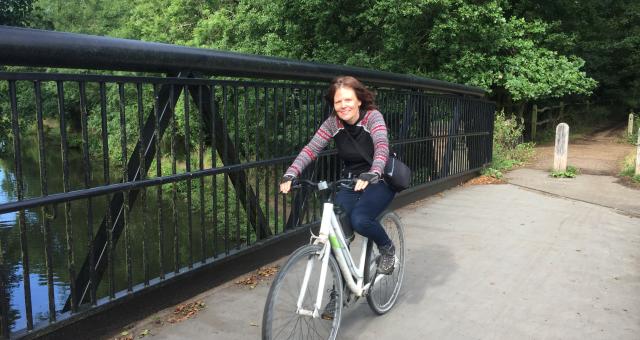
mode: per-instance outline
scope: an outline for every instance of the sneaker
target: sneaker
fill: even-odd
[[[333,320],[334,318],[337,305],[337,295],[336,291],[332,289],[329,296],[330,296],[330,300],[329,301],[325,307],[323,313],[321,314],[321,318],[325,320]]]
[[[379,248],[380,254],[378,265],[378,273],[386,275],[390,274],[394,271],[395,267],[395,248],[392,243],[391,245],[381,247]]]

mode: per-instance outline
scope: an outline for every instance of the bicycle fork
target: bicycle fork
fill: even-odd
[[[296,313],[300,315],[309,316],[313,318],[317,318],[320,316],[320,312],[321,303],[324,291],[324,284],[326,277],[331,249],[328,243],[324,243],[320,256],[322,261],[317,295],[313,310],[305,310],[302,306],[314,265],[314,260],[313,256],[309,258],[305,269],[305,273],[298,297]]]

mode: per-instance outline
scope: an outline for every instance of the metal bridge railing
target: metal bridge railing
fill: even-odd
[[[459,175],[476,171],[491,161],[494,104],[483,98],[484,92],[476,88],[415,77],[370,70],[83,35],[0,27],[0,63],[6,65],[100,69],[89,74],[54,71],[39,73],[23,69],[0,72],[0,129],[4,129],[0,150],[0,336],[8,338],[43,333],[64,321],[79,319],[96,307],[112,304],[128,294],[134,294],[234,254],[249,251],[254,245],[287,235],[288,231],[317,224],[321,207],[317,199],[302,192],[285,197],[277,193],[280,176],[326,117],[330,106],[322,99],[328,80],[339,74],[355,74],[376,90],[380,111],[384,114],[393,147],[413,170],[412,190],[419,190]],[[336,178],[340,164],[335,151],[329,148],[303,175],[315,178]],[[114,76],[112,71],[159,72],[166,76],[130,74]]]

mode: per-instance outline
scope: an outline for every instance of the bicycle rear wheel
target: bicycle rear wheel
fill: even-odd
[[[389,275],[378,275],[378,277],[367,295],[367,301],[372,310],[379,315],[385,314],[393,307],[396,301],[403,281],[405,265],[405,250],[404,233],[402,223],[399,217],[393,212],[389,211],[382,214],[380,222],[395,246],[396,261],[393,273]],[[373,276],[376,271],[378,258],[380,255],[376,245],[372,240],[368,240],[367,247],[365,273],[365,282],[369,282],[373,280]]]
[[[286,262],[272,283],[264,309],[262,327],[262,340],[281,339],[335,339],[340,324],[343,298],[343,284],[340,270],[334,257],[330,257],[325,281],[320,283],[320,276],[322,261],[320,257],[322,245],[306,245],[295,251]],[[311,265],[310,275],[301,308],[313,312],[318,290],[324,289],[323,297],[320,306],[320,315],[331,298],[331,293],[334,292],[335,302],[335,310],[333,319],[329,320],[297,313],[297,304],[306,270]]]

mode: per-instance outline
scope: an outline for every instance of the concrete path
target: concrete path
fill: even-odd
[[[363,300],[345,310],[339,339],[627,339],[640,340],[640,224],[638,191],[626,192],[621,185],[597,176],[579,176],[577,181],[549,181],[540,173],[511,172],[513,184],[470,186],[461,186],[398,210],[406,226],[407,256],[405,283],[396,307],[385,316],[376,316]],[[166,323],[172,311],[167,310],[135,323],[127,335],[137,336],[146,329],[156,339],[259,339],[262,311],[270,281],[266,279],[254,288],[229,282],[190,300],[202,300],[207,306],[192,318],[175,324]],[[616,199],[622,193],[630,199]],[[117,334],[104,335],[112,340]],[[611,198],[601,198],[611,191]]]

